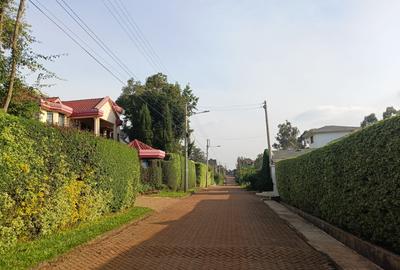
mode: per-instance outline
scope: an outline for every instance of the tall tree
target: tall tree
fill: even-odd
[[[286,119],[285,123],[279,124],[278,127],[279,130],[276,139],[279,143],[274,143],[273,147],[277,149],[287,150],[288,149],[296,149],[300,148],[298,137],[299,133],[299,129],[296,127],[292,126],[292,124],[287,120]]]
[[[140,140],[149,145],[151,145],[153,141],[152,121],[149,109],[148,108],[147,104],[143,104],[141,109],[139,113],[139,122],[140,128],[138,129],[139,137]]]
[[[385,111],[384,113],[383,111],[383,119],[385,119],[390,118],[390,117],[395,115],[399,113],[393,106],[389,106],[391,107],[387,107]]]
[[[19,2],[19,6],[15,4],[16,0],[0,0],[0,100],[1,106],[7,109],[9,113],[31,118],[36,117],[40,107],[36,105],[42,95],[40,88],[50,85],[43,84],[41,80],[52,78],[57,78],[57,76],[43,65],[42,61],[53,61],[61,55],[54,55],[48,56],[37,53],[32,49],[32,45],[38,41],[31,34],[30,25],[23,20],[22,21],[24,1]],[[34,85],[28,85],[25,80],[24,73],[28,72],[32,75],[37,75],[37,79]]]
[[[360,125],[362,126],[360,127],[365,127],[373,124],[377,122],[378,120],[375,114],[374,113],[370,113],[372,114],[365,116],[363,121],[362,121]]]
[[[8,90],[6,98],[4,104],[3,108],[6,113],[10,104],[14,88],[14,84],[16,73],[17,65],[20,55],[21,51],[20,53],[18,46],[18,40],[20,25],[20,21],[23,15],[25,4],[25,0],[20,0],[19,7],[17,13],[12,40],[12,45],[11,56],[12,54],[11,63],[11,69],[10,78],[8,84]]]
[[[139,110],[143,104],[148,104],[148,108],[152,119],[153,133],[153,145],[167,151],[181,151],[181,143],[184,138],[185,103],[189,102],[189,116],[196,108],[198,98],[192,92],[191,88],[187,85],[183,90],[178,83],[173,84],[168,82],[166,75],[159,73],[147,78],[146,82],[143,84],[137,81],[129,80],[127,86],[124,87],[120,96],[117,100],[117,104],[124,108],[126,112],[125,117],[124,131],[128,134],[131,140],[138,137],[140,127],[139,120]],[[170,123],[172,136],[165,136],[165,121]],[[167,104],[170,116],[166,116],[164,112]],[[168,141],[163,141],[166,137]],[[162,148],[167,146],[168,149]],[[168,120],[165,118],[171,118]]]
[[[190,154],[189,155],[189,159],[194,161],[197,162],[201,162],[205,163],[206,161],[205,153],[199,148],[195,145],[193,144],[191,148]]]

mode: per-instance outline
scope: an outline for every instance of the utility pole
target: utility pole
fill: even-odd
[[[210,141],[211,140],[207,139],[206,148],[206,168],[207,166],[206,175],[206,182],[205,187],[209,186],[208,185],[208,171],[209,159],[208,157],[209,153]]]
[[[267,145],[269,153],[269,165],[271,168],[272,162],[272,152],[270,140],[269,126],[268,121],[267,104],[266,100],[265,99],[263,106],[263,107],[265,111],[266,130],[267,136]]]
[[[263,106],[263,107],[265,111],[266,129],[267,137],[267,142],[269,154],[269,166],[272,180],[273,184],[273,190],[272,192],[273,196],[278,196],[278,192],[276,183],[275,166],[273,163],[272,156],[272,150],[270,140],[270,136],[268,119],[267,108],[267,103],[265,99]]]
[[[184,191],[187,192],[188,190],[188,138],[188,105],[186,102],[185,107],[185,176]]]
[[[19,57],[17,42],[18,42],[19,29],[21,18],[23,14],[25,2],[25,0],[20,0],[19,7],[17,13],[14,29],[12,40],[12,60],[10,78],[7,96],[6,97],[3,108],[6,113],[7,111],[12,97],[16,71],[17,61]]]

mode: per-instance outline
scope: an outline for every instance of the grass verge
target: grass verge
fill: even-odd
[[[162,197],[179,198],[185,197],[187,196],[194,193],[197,190],[195,189],[190,189],[190,190],[186,192],[182,191],[178,191],[160,190],[158,194],[153,194],[150,196],[157,197]]]
[[[68,251],[77,246],[87,242],[100,235],[106,232],[119,227],[129,222],[139,219],[152,211],[151,209],[142,207],[134,207],[121,212],[105,216],[94,222],[83,224],[73,229],[49,236],[28,242],[22,242],[11,248],[3,254],[0,254],[0,269],[25,269],[33,267],[41,262],[49,260],[67,252]]]

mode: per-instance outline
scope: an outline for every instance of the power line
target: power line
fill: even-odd
[[[125,23],[123,19],[124,15],[120,13],[111,1],[108,1],[110,5],[110,7],[106,4],[106,0],[102,0],[104,5],[108,11],[117,22],[131,41],[133,42],[136,47],[152,68],[157,72],[159,68],[152,58],[147,52],[147,51],[143,49],[141,44],[138,41],[136,36],[130,28],[126,26],[126,21]]]
[[[75,38],[69,33],[67,32],[69,31],[73,34],[80,40],[84,43],[86,43],[78,36],[67,26],[60,20],[49,10],[42,4],[37,0],[36,1],[37,3],[36,5],[35,0],[29,0],[35,8],[54,24],[58,28],[77,45],[94,60],[123,85],[125,85],[125,83],[111,70],[98,59],[87,49]],[[148,103],[147,103],[145,99],[138,95],[137,97],[156,113],[159,114],[162,118],[166,117],[158,110],[153,106]],[[52,19],[43,9],[44,9],[52,16],[56,19]],[[172,122],[172,126],[176,129],[176,125]],[[67,31],[59,24],[62,24],[68,31]],[[44,8],[42,9],[39,5],[43,7]],[[60,23],[58,23],[54,20],[56,20]],[[156,104],[160,106],[160,103]],[[85,45],[89,47],[87,44]]]
[[[221,108],[222,109],[230,108],[243,107],[247,107],[260,106],[264,104],[262,103],[254,103],[252,104],[244,104],[228,105],[224,105],[220,106],[216,105],[204,106],[197,106],[200,108],[204,108],[217,109]]]
[[[60,1],[62,1],[64,5],[61,4],[59,0],[55,0],[61,8],[79,25],[82,30],[86,32],[92,40],[96,42],[96,43],[114,62],[129,76],[133,77],[137,77],[118,57],[101,39],[85,22],[72,8],[70,5],[63,0]],[[64,7],[66,6],[69,10],[69,11]]]
[[[75,38],[69,33],[53,19],[41,8],[33,1],[35,0],[29,0],[36,9],[46,17],[66,35],[87,54],[110,74],[123,85],[125,84],[118,76],[99,60],[88,50]],[[38,1],[36,2],[43,7],[45,9],[62,24],[65,26],[61,21],[57,19],[57,17],[53,14]],[[66,27],[69,31],[73,33],[73,31],[67,27]]]
[[[120,9],[125,15],[127,19],[127,20],[136,33],[139,38],[143,43],[148,50],[154,57],[158,62],[162,68],[163,68],[169,73],[170,73],[164,64],[160,57],[154,49],[152,45],[141,30],[139,26],[134,19],[129,13],[127,10],[128,10],[121,0],[116,0],[117,5],[119,5]]]

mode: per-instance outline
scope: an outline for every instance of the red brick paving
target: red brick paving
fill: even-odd
[[[129,225],[125,228],[77,249],[64,256],[52,263],[43,265],[42,269],[306,269],[334,269],[328,258],[315,250],[303,241],[301,237],[254,195],[232,186],[214,188],[191,196],[136,224]]]

